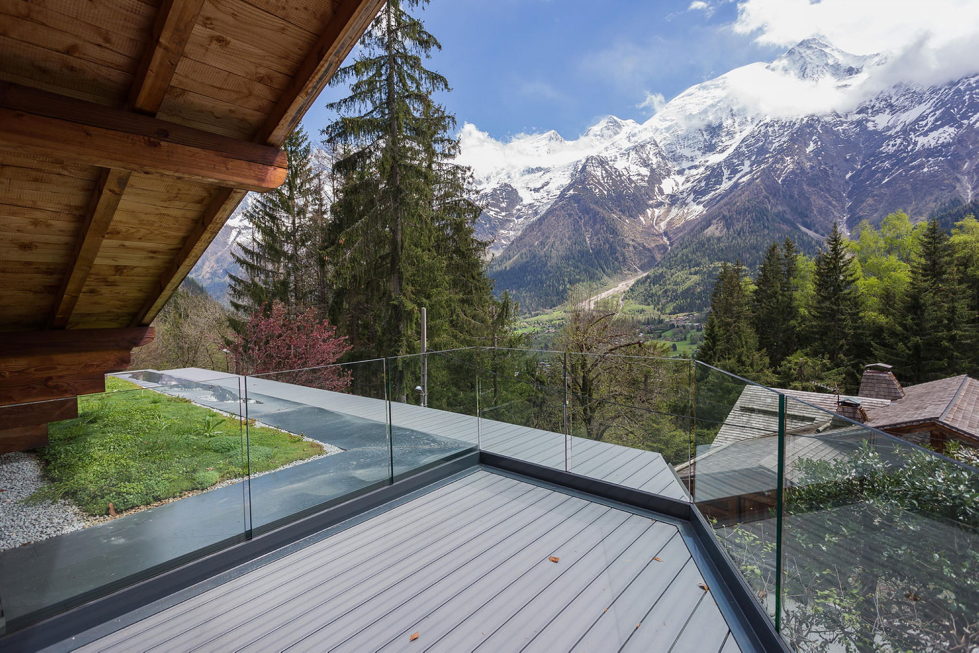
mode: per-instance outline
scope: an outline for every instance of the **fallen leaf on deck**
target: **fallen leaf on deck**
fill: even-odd
[[[698,584],[698,585],[704,592],[709,591],[709,589],[707,585],[703,583]]]
[[[662,562],[662,559],[659,557],[654,557],[651,559],[658,562]]]
[[[554,563],[558,563],[560,559],[559,557],[555,556],[551,556],[547,559],[551,562]]]
[[[409,638],[409,641],[414,641],[418,639],[420,635],[419,632],[414,632],[416,633],[411,634]]]

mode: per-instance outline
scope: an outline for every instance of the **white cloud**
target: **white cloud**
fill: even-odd
[[[576,139],[567,140],[555,131],[531,134],[519,134],[506,141],[497,140],[471,123],[465,123],[459,133],[460,153],[456,161],[472,168],[477,176],[504,173],[516,177],[528,168],[561,166],[573,163],[604,149],[618,132],[625,136],[632,129],[638,126],[634,121],[607,116],[599,120]],[[616,126],[618,130],[610,132],[610,126]]]
[[[979,71],[979,57],[975,54],[979,36],[979,0],[765,0],[745,0],[738,5],[738,17],[733,26],[734,32],[750,36],[760,45],[791,46],[808,37],[822,36],[841,49],[856,54],[883,53],[890,62],[874,72],[876,79],[867,81],[867,89],[875,85],[881,88],[899,81],[913,82],[926,85],[946,82]]]
[[[647,91],[643,101],[636,105],[637,108],[648,110],[650,114],[654,114],[660,111],[667,103],[666,99],[662,93],[653,93]]]
[[[688,11],[703,11],[709,16],[713,13],[713,9],[710,4],[702,0],[693,0],[688,7]]]

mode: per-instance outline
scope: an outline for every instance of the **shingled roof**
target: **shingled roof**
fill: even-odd
[[[979,381],[966,375],[960,375],[925,383],[905,387],[903,398],[888,405],[868,410],[868,425],[881,429],[893,428],[933,422],[975,438],[979,438]]]

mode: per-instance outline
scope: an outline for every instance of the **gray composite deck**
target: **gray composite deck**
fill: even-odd
[[[741,650],[691,555],[685,535],[676,525],[475,467],[474,471],[382,512],[85,645],[83,651],[579,651],[733,652]]]
[[[395,473],[408,474],[474,449],[477,445],[492,452],[563,469],[566,463],[573,472],[687,501],[685,489],[659,454],[481,418],[396,402],[391,404],[393,446],[388,446],[386,422],[389,405],[383,400],[250,377],[248,381],[249,416],[269,425],[339,446],[343,452],[252,478],[246,509],[242,484],[232,484],[91,527],[0,553],[0,583],[3,587],[6,618],[19,620],[107,584],[138,576],[172,560],[242,535],[247,524],[260,529],[387,480],[393,451]],[[193,368],[167,371],[170,385],[141,381],[145,386],[224,411],[238,410],[242,379]]]

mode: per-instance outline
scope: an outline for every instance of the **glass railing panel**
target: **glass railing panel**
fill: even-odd
[[[568,465],[566,358],[563,353],[553,352],[494,348],[486,351],[480,379],[480,449],[537,464],[566,470]]]
[[[783,571],[780,625],[782,636],[797,651],[851,650],[930,651],[970,650],[979,644],[979,473],[976,469],[789,396],[786,403],[787,415],[811,416],[809,424],[787,422],[781,550]],[[859,405],[841,407],[860,418]]]
[[[693,458],[676,466],[677,472],[699,510],[713,527],[722,546],[743,575],[759,601],[773,619],[776,612],[777,526],[779,427],[781,422],[780,395],[772,390],[697,361],[693,382]]]
[[[477,393],[481,351],[477,349],[460,349],[397,357],[387,359],[390,381],[392,454],[395,479],[418,472],[477,450],[479,437]]]
[[[569,467],[571,472],[686,500],[686,494],[670,465],[689,461],[691,450],[690,388],[691,364],[689,360],[607,354],[576,354],[567,354],[570,438],[569,445]]]
[[[385,363],[383,359],[244,376],[247,455],[251,471],[250,502],[253,530],[260,532],[361,493],[391,483],[391,464]],[[279,433],[302,451],[302,456],[281,465],[268,445],[269,433]]]
[[[10,631],[244,539],[248,523],[246,498],[247,460],[245,452],[238,377],[212,377],[206,380],[145,380],[151,389],[115,376],[106,377],[106,392],[26,405],[0,407],[0,428],[28,432],[49,418],[47,443],[36,450],[0,454],[0,576],[0,598]],[[289,448],[288,440],[279,437],[275,446]]]

